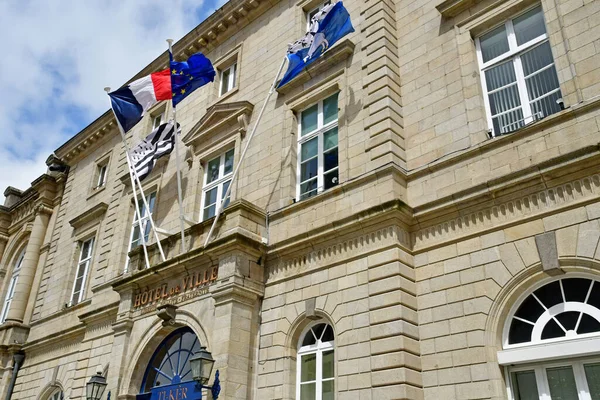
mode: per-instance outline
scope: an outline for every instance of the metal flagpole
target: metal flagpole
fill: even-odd
[[[176,116],[176,108],[172,100],[172,112],[174,125],[176,130],[175,133],[175,142],[176,164],[177,185],[178,193],[180,228],[181,239],[180,248],[180,252],[182,255],[185,251],[185,236],[184,232],[185,228],[183,202],[182,198],[181,177],[180,167],[179,146],[178,144],[179,140],[179,135],[177,127]],[[172,47],[173,39],[166,39],[169,47],[169,53],[172,54]],[[169,68],[169,72],[171,75],[170,66]]]
[[[119,131],[121,135],[125,151],[127,163],[129,170],[132,187],[134,195],[134,201],[136,209],[136,213],[138,216],[138,225],[140,228],[140,233],[142,238],[142,242],[146,259],[146,263],[148,268],[150,267],[146,246],[145,237],[145,233],[143,229],[139,207],[135,186],[136,181],[139,188],[144,206],[149,215],[149,220],[156,239],[160,255],[163,262],[166,260],[162,246],[160,242],[160,238],[158,235],[148,203],[136,170],[132,166],[132,161],[131,161],[129,148],[127,144],[126,136],[115,114],[115,117]],[[110,88],[106,87],[104,90],[108,93],[110,92]],[[111,105],[111,110],[114,112]]]
[[[277,82],[285,64],[287,57],[284,57],[271,87],[260,111],[254,126],[250,134],[247,139],[246,145],[243,150],[241,155],[240,160],[236,166],[231,179],[231,182],[227,190],[220,203],[216,213],[215,218],[205,241],[204,246],[205,248],[209,242],[220,215],[223,209],[224,204],[229,195],[235,179],[249,147],[251,141],[254,135],[271,96],[275,89]]]

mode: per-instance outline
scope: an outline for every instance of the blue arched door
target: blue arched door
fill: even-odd
[[[147,367],[141,387],[140,393],[148,393],[154,388],[162,386],[177,384],[193,380],[189,361],[193,354],[200,350],[200,343],[195,333],[189,328],[185,327],[177,330],[168,335],[158,347],[154,353]]]

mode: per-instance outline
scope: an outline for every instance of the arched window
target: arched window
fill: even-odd
[[[0,323],[4,323],[6,320],[14,294],[15,289],[23,261],[25,253],[25,245],[15,260],[11,278],[8,284],[5,300],[3,306],[2,312],[0,316]]]
[[[59,387],[52,392],[48,398],[48,400],[63,400],[64,398],[63,392]]]
[[[508,379],[507,385],[510,400],[593,400],[600,399],[600,358],[597,354],[600,350],[600,281],[583,277],[565,277],[551,281],[533,290],[512,310],[504,331],[504,349],[498,353],[498,359],[501,364],[508,365],[506,370]]]
[[[142,393],[148,392],[153,388],[159,386],[175,384],[193,380],[189,360],[194,353],[200,350],[200,343],[195,333],[190,329],[186,327],[177,330],[165,338],[154,353],[146,370],[141,389]]]
[[[323,323],[319,323],[310,327],[301,338],[298,348],[297,367],[297,385],[296,396],[297,400],[333,400],[335,391],[334,379],[335,375],[334,338],[334,333],[332,328],[329,324]]]

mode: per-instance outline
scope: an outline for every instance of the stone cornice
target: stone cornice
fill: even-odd
[[[450,18],[455,16],[477,3],[477,2],[481,0],[446,0],[435,6],[442,16],[446,18]]]
[[[66,142],[54,152],[57,157],[68,166],[73,166],[82,154],[83,154],[93,145],[108,135],[117,135],[117,128],[114,117],[110,109],[102,115]]]
[[[92,221],[100,219],[104,214],[108,208],[107,204],[102,201],[69,221],[69,224],[75,229],[79,228],[84,225]]]

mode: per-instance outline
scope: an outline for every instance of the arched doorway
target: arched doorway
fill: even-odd
[[[151,398],[150,393],[156,392],[162,388],[176,390],[180,388],[186,387],[186,384],[193,385],[192,373],[189,361],[193,354],[200,350],[200,342],[196,334],[189,327],[185,327],[176,330],[168,335],[159,345],[150,359],[145,372],[138,398]]]

